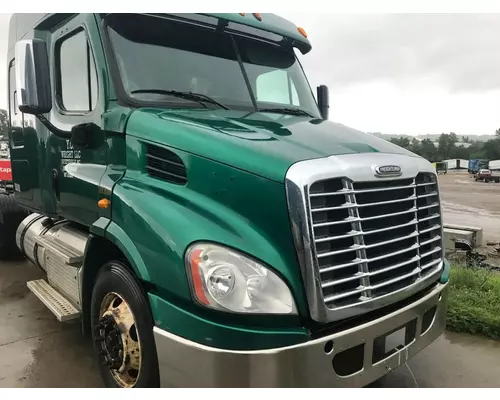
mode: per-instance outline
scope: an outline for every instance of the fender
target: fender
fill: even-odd
[[[131,266],[138,279],[142,281],[150,282],[150,276],[148,271],[134,243],[121,227],[111,220],[105,231],[105,238],[111,242],[124,254]]]
[[[93,284],[99,269],[103,264],[111,259],[120,259],[124,257],[139,281],[149,281],[150,277],[144,263],[137,250],[135,245],[125,232],[115,223],[105,217],[101,217],[90,227],[90,234],[85,249],[83,264],[78,276],[82,309],[82,331],[85,335],[90,332],[90,308]]]

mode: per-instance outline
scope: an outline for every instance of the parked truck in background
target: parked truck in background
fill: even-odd
[[[446,162],[436,162],[431,165],[433,165],[435,169],[437,174],[446,174],[448,170],[448,163]]]
[[[429,162],[380,138],[328,121],[328,90],[320,85],[315,99],[295,52],[307,53],[312,49],[305,30],[273,14],[17,14],[11,18],[8,52],[10,147],[16,207],[2,211],[2,229],[14,231],[19,250],[45,273],[46,279],[27,282],[28,287],[62,321],[80,318],[83,332],[92,338],[106,387],[199,386],[364,386],[401,365],[441,335],[445,326],[449,266],[443,254],[441,207],[436,172]]]
[[[494,182],[499,183],[500,181],[500,172],[496,171],[493,171],[489,169],[480,169],[476,175],[475,176],[475,181],[483,181],[486,183],[490,182]]]
[[[468,165],[468,173],[471,174],[476,174],[482,169],[489,169],[489,160],[483,159],[470,159]]]

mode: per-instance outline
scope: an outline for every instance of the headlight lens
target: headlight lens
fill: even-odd
[[[255,261],[233,250],[213,244],[195,244],[189,248],[186,254],[186,266],[190,277],[192,293],[196,300],[205,306],[220,310],[241,313],[268,314],[297,314],[296,307],[291,293],[287,285],[274,273]]]

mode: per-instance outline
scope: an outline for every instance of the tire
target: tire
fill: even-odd
[[[16,232],[18,227],[22,221],[29,213],[24,209],[19,206],[16,202],[13,194],[0,194],[0,259],[3,260],[15,258],[20,258],[22,255],[16,244]]]
[[[156,349],[153,333],[153,318],[146,295],[134,276],[126,265],[119,261],[110,261],[101,268],[97,276],[93,289],[91,303],[91,311],[92,337],[96,354],[99,360],[99,366],[101,377],[106,387],[114,388],[119,387],[154,388],[159,386],[159,373]],[[120,378],[116,378],[117,374],[116,370],[112,370],[102,362],[104,357],[110,354],[103,355],[103,346],[106,346],[103,336],[108,328],[100,328],[99,323],[103,321],[102,310],[103,304],[109,296],[117,296],[121,298],[132,314],[135,327],[135,342],[139,344],[140,368],[132,370],[138,372],[134,385],[119,383]],[[124,339],[119,339],[122,346],[123,353],[129,354],[123,345]],[[123,325],[119,325],[121,333],[117,335],[123,338]],[[114,304],[114,299],[110,306]],[[131,378],[127,374],[126,378]]]

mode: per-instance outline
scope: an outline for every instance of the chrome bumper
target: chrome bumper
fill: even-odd
[[[233,351],[214,348],[192,342],[155,327],[154,332],[159,364],[161,387],[362,387],[376,380],[400,365],[438,338],[443,332],[445,328],[447,296],[447,284],[437,284],[430,293],[405,307],[368,323],[340,332],[304,343],[287,347],[253,351]],[[406,343],[392,354],[381,355],[377,350],[384,336],[403,326],[407,327]],[[348,364],[357,364],[354,371],[344,368]]]

